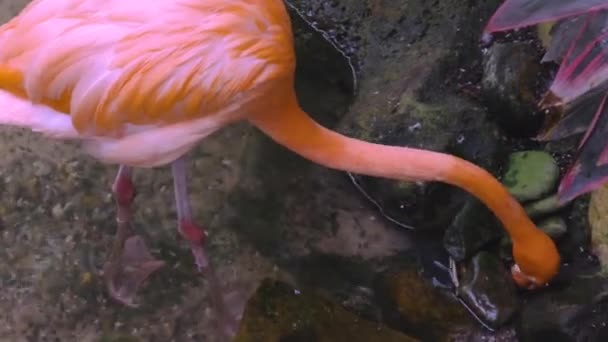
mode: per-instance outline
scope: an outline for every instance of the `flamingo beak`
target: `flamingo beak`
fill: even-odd
[[[514,281],[518,287],[523,288],[529,290],[533,290],[544,286],[544,284],[540,283],[536,278],[528,275],[521,271],[520,267],[515,263],[511,268],[511,274]]]

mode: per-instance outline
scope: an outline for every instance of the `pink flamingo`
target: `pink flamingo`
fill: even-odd
[[[18,15],[0,28],[0,124],[24,127],[53,138],[77,140],[90,155],[102,162],[120,165],[113,187],[117,206],[118,225],[115,252],[103,272],[111,297],[129,305],[140,283],[162,264],[150,256],[142,239],[129,233],[130,208],[135,192],[130,176],[132,167],[151,168],[171,164],[175,190],[179,232],[190,245],[196,266],[202,271],[206,269],[208,260],[203,247],[206,233],[193,222],[188,198],[184,156],[192,147],[213,132],[231,123],[246,120],[279,143],[306,158],[327,167],[367,175],[409,181],[440,181],[460,187],[482,200],[497,216],[512,239],[515,264],[512,269],[513,279],[522,287],[533,288],[545,285],[558,271],[560,258],[553,241],[533,224],[520,205],[494,177],[475,165],[451,155],[410,148],[380,145],[349,138],[320,126],[300,108],[294,90],[295,60],[290,19],[282,0],[34,0]]]

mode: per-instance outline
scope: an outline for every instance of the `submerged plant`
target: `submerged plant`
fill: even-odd
[[[608,0],[506,0],[497,10],[487,24],[484,34],[514,29],[546,22],[556,22],[551,31],[551,41],[542,61],[560,63],[559,69],[551,86],[540,102],[541,109],[550,109],[553,114],[548,116],[543,129],[539,136],[539,140],[552,140],[561,139],[576,134],[585,133],[579,145],[576,158],[561,182],[558,193],[561,202],[567,202],[578,196],[593,190],[608,182],[608,68]]]

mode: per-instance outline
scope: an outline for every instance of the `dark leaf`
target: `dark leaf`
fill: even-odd
[[[501,31],[528,26],[547,21],[556,21],[560,19],[585,13],[604,8],[608,8],[608,1],[604,0],[506,0],[496,11],[488,23],[485,29],[485,33]]]
[[[544,126],[541,132],[537,138],[545,141],[563,139],[577,134],[581,134],[588,130],[588,128],[596,114],[599,107],[603,100],[604,96],[608,91],[608,81],[602,85],[597,87],[563,106],[553,108],[556,112],[548,114],[545,120]]]
[[[551,29],[550,33],[551,37],[550,43],[541,62],[551,62],[560,63],[568,51],[572,43],[579,34],[586,21],[586,15],[580,15],[558,21]]]
[[[550,91],[558,103],[568,103],[608,80],[608,10],[602,10],[579,17],[579,19],[584,19],[584,23],[578,31],[576,37],[570,45],[568,51],[564,57]],[[558,44],[569,38],[565,36],[558,36]],[[549,105],[554,105],[557,103],[545,103]]]
[[[606,103],[608,95],[604,96],[581,144],[576,162],[570,168],[562,180],[559,189],[558,194],[560,201],[565,202],[569,201],[582,194],[593,190],[599,187],[608,180],[608,148],[606,145],[606,137],[608,133],[608,107]]]

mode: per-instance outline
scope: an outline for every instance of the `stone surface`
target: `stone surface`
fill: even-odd
[[[597,256],[602,268],[602,273],[608,275],[608,186],[603,186],[592,193],[589,206],[588,217],[591,228],[591,238],[592,252]]]

